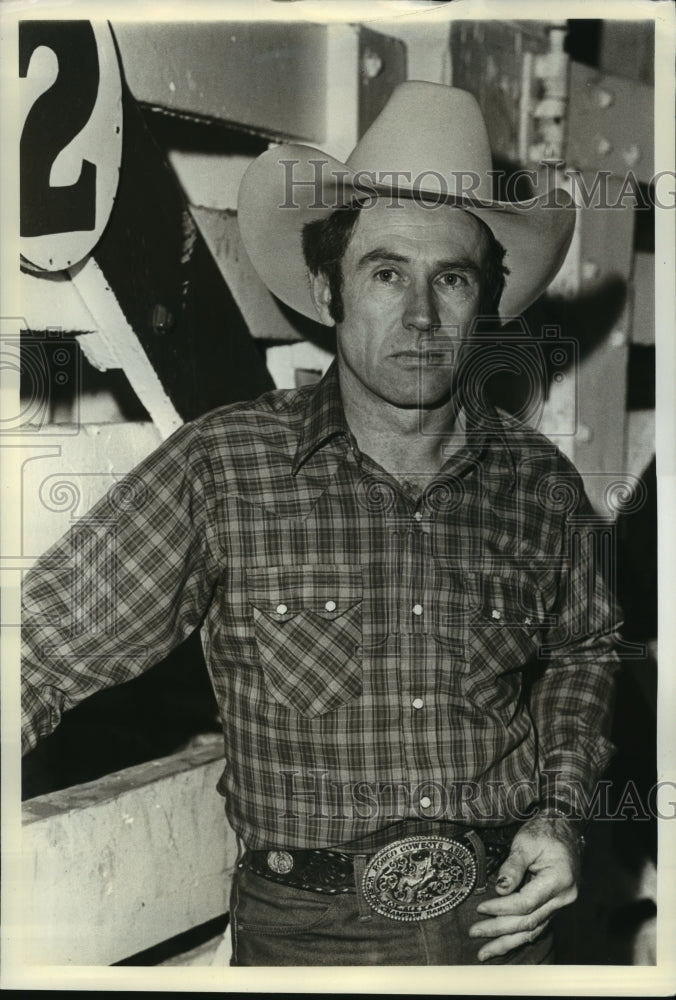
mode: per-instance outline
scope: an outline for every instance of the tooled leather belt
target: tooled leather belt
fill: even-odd
[[[295,888],[332,895],[356,891],[355,857],[366,855],[369,859],[361,878],[361,889],[366,900],[375,911],[396,920],[419,920],[438,915],[454,907],[501,865],[507,854],[518,824],[503,827],[461,829],[451,837],[430,832],[398,839],[377,850],[348,852],[332,849],[305,849],[247,850],[238,863],[238,868],[245,868],[266,879]]]

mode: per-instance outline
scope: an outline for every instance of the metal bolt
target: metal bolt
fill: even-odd
[[[597,87],[594,93],[594,97],[598,106],[603,109],[610,107],[614,102],[615,98],[612,92],[600,87]]]
[[[630,168],[636,165],[636,163],[641,159],[641,153],[639,147],[634,143],[627,149],[622,152],[622,157],[624,161]]]
[[[152,328],[154,333],[159,336],[163,336],[169,333],[173,327],[174,323],[174,318],[171,312],[161,304],[155,304],[152,316]]]
[[[381,55],[372,49],[367,47],[362,55],[361,64],[362,72],[367,79],[375,79],[382,72],[384,63]]]

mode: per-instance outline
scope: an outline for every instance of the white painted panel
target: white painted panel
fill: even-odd
[[[291,344],[280,345],[269,348],[266,353],[266,363],[277,388],[296,388],[295,374],[296,369],[305,369],[314,370],[323,375],[330,365],[334,356],[329,352],[309,342],[300,342]]]
[[[76,291],[67,273],[58,273],[39,276],[20,271],[19,292],[21,303],[22,317],[25,321],[25,328],[35,332],[58,329],[71,332],[92,331],[97,330],[97,323]]]
[[[21,557],[27,566],[61,536],[118,480],[161,443],[160,433],[153,424],[122,423],[102,425],[62,426],[63,434],[45,440],[42,446],[28,450],[22,461],[20,483],[21,533],[4,552],[5,556]]]
[[[24,804],[23,855],[25,892],[22,936],[24,964],[110,965],[227,911],[230,878],[236,855],[234,837],[226,823],[222,800],[215,787],[222,768],[222,740],[216,736],[206,744],[113,774],[96,781],[36,798]]]

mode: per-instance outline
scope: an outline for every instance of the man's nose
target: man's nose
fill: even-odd
[[[441,325],[436,308],[433,291],[427,281],[419,281],[412,284],[409,288],[404,310],[403,323],[406,329],[429,332],[433,327]]]

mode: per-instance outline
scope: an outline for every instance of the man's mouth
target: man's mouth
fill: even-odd
[[[399,362],[410,365],[415,364],[421,367],[446,367],[453,362],[453,352],[442,346],[435,348],[426,347],[424,350],[406,350],[393,353],[390,357]]]

